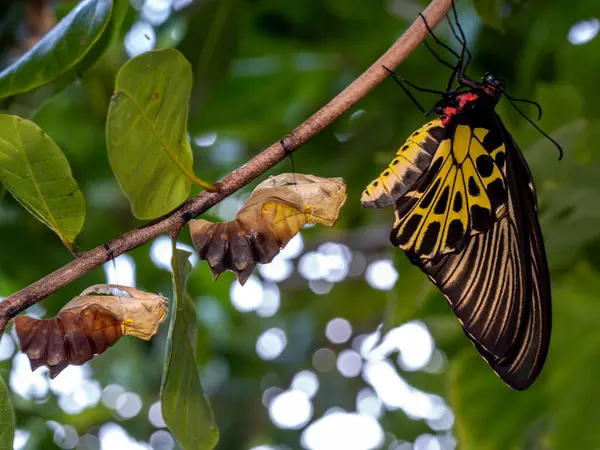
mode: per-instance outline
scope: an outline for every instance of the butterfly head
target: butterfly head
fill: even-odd
[[[495,104],[499,100],[500,96],[504,93],[505,89],[505,84],[503,79],[493,74],[488,72],[482,78],[482,87],[484,92],[493,99]]]

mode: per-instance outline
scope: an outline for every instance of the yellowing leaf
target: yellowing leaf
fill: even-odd
[[[318,223],[328,226],[333,226],[346,199],[346,186],[341,178],[323,178],[311,175],[295,174],[288,173],[272,177],[258,185],[233,221],[215,224],[204,220],[193,220],[189,223],[192,240],[200,258],[208,261],[215,279],[227,269],[237,274],[241,284],[245,283],[257,263],[264,264],[270,262],[289,241],[306,224]]]
[[[62,308],[55,318],[42,320],[26,316],[18,316],[13,319],[22,350],[29,357],[32,370],[44,365],[50,368],[50,372],[52,379],[70,364],[81,365],[114,344],[123,335],[131,335],[147,341],[156,333],[159,325],[166,315],[166,301],[162,296],[142,291],[129,287],[113,285],[95,285],[88,288]]]
[[[83,226],[86,206],[84,197],[72,175],[68,161],[58,146],[33,122],[9,115],[0,115],[0,180],[11,194],[31,213],[55,232],[70,250],[75,238]]]
[[[107,122],[107,135],[109,160],[114,173],[124,193],[130,201],[133,214],[140,219],[152,219],[168,213],[188,198],[193,183],[208,188],[212,187],[196,177],[193,171],[193,158],[186,132],[187,112],[192,83],[192,71],[189,63],[177,50],[168,49],[145,53],[131,60],[122,67],[117,76],[115,92],[110,105]]]

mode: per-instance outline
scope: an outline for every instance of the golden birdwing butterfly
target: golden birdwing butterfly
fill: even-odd
[[[550,283],[542,236],[538,222],[536,196],[530,171],[520,150],[493,109],[504,90],[502,81],[488,74],[480,84],[464,77],[460,79],[470,88],[459,92],[445,93],[434,109],[440,117],[424,126],[403,145],[389,168],[368,186],[361,199],[364,207],[383,207],[394,203],[396,219],[390,237],[393,244],[404,250],[411,261],[427,274],[445,296],[467,335],[495,372],[512,388],[522,390],[531,385],[541,371],[548,351],[551,326],[551,306]]]

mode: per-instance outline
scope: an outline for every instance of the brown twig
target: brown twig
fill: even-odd
[[[379,59],[351,84],[327,104],[289,134],[266,149],[243,166],[225,177],[217,183],[218,192],[202,192],[163,218],[141,228],[133,230],[105,244],[78,255],[77,259],[12,295],[0,303],[0,335],[3,330],[7,320],[95,268],[113,258],[129,251],[164,233],[176,232],[190,220],[204,212],[265,172],[331,124],[384,79],[388,75],[383,66],[393,69],[406,59],[411,52],[427,38],[427,31],[422,20],[418,17],[409,28]],[[433,0],[423,13],[430,27],[435,28],[452,6],[452,0]]]

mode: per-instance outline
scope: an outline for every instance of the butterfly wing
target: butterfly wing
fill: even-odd
[[[442,140],[425,175],[401,198],[396,203],[396,219],[391,235],[391,243],[422,258],[437,260],[445,254],[460,252],[471,236],[487,231],[495,221],[506,210],[506,181],[502,172],[505,156],[505,145],[498,130],[480,122],[480,108],[457,114],[450,125],[446,139]]]
[[[507,184],[508,199],[505,210],[494,222],[488,232],[476,234],[469,238],[460,253],[447,254],[437,261],[422,258],[414,253],[408,253],[411,260],[425,272],[445,295],[468,336],[496,373],[512,388],[522,390],[530,386],[539,374],[544,363],[549,346],[551,323],[551,300],[549,276],[541,231],[537,217],[535,193],[530,171],[521,152],[494,112],[490,111],[504,140],[506,152],[503,174]]]
[[[363,193],[361,199],[363,207],[381,208],[393,205],[395,201],[406,193],[429,167],[433,155],[437,152],[439,144],[447,132],[441,121],[437,119],[426,124],[412,134],[398,151],[396,156],[387,169],[382,172],[379,177],[369,184]]]

